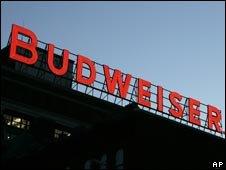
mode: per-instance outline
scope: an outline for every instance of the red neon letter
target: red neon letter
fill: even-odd
[[[182,97],[179,93],[175,92],[171,92],[169,95],[169,99],[171,103],[174,107],[174,109],[172,108],[169,109],[170,114],[178,118],[181,118],[183,114],[181,105],[176,101],[176,100],[180,101],[182,98]]]
[[[23,63],[31,65],[36,63],[37,59],[38,59],[38,55],[36,50],[37,44],[37,38],[35,34],[31,31],[23,27],[13,24],[12,27],[11,38],[10,55],[9,57],[14,60],[19,61]],[[17,47],[21,47],[21,48],[29,50],[31,53],[31,57],[26,57],[22,55],[18,54],[17,53]],[[18,36],[19,34],[24,35],[30,38],[30,43],[27,43],[23,41],[18,39]]]
[[[54,45],[52,44],[48,44],[48,66],[51,71],[55,74],[59,76],[60,76],[64,75],[67,71],[68,69],[69,55],[69,51],[64,49],[63,52],[63,54],[62,58],[63,56],[62,67],[60,68],[56,68],[54,65]]]
[[[192,98],[189,98],[188,100],[188,104],[189,120],[190,122],[197,125],[201,125],[200,118],[199,120],[200,112],[199,108],[200,104],[200,101],[196,100]],[[195,107],[195,108],[193,107],[194,105]]]
[[[209,105],[207,106],[208,114],[208,128],[213,129],[213,124],[218,132],[222,132],[222,129],[220,123],[222,117],[221,116],[221,111],[217,108],[213,106]],[[215,113],[215,115],[212,114]]]
[[[163,111],[163,88],[161,86],[157,86],[157,110],[161,112]]]
[[[80,55],[78,55],[77,59],[77,63],[76,80],[77,82],[87,85],[91,85],[94,81],[96,77],[96,74],[95,63],[88,58],[84,56]],[[89,66],[90,76],[88,77],[83,76],[82,74],[83,64],[85,64]]]
[[[151,104],[149,99],[148,101],[147,98],[150,99],[151,94],[150,91],[142,89],[144,88],[142,87],[145,87],[149,89],[151,85],[151,83],[142,79],[139,78],[138,81],[138,97],[137,99],[139,104],[140,104],[147,107],[151,107]]]
[[[126,98],[126,97],[128,90],[131,79],[132,76],[130,74],[126,74],[125,82],[123,84],[122,79],[123,75],[122,75],[121,71],[116,69],[116,71],[115,69],[112,77],[110,77],[110,74],[109,67],[106,65],[103,66],[105,78],[108,92],[114,94],[115,88],[116,88],[116,84],[118,85],[120,97]]]

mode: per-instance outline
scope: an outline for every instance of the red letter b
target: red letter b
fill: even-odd
[[[36,49],[37,45],[37,38],[35,34],[31,31],[23,27],[13,24],[12,28],[11,37],[10,57],[10,58],[21,62],[27,64],[31,65],[36,63],[38,57]],[[20,47],[29,50],[31,53],[31,57],[27,57],[19,54],[18,55],[16,51],[17,47]],[[23,41],[18,39],[18,36],[19,34],[24,35],[30,38],[30,43],[27,43]]]

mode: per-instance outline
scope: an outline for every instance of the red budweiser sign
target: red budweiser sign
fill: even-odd
[[[98,79],[97,75],[99,74],[103,76],[103,80],[98,80],[103,82],[104,86],[108,94],[113,95],[126,101],[131,102],[134,97],[139,106],[145,110],[152,112],[154,110],[159,113],[163,113],[170,117],[177,119],[185,120],[188,123],[211,130],[215,132],[222,133],[222,129],[221,118],[222,120],[221,110],[215,106],[203,104],[198,100],[191,97],[185,97],[178,92],[165,90],[162,86],[157,86],[148,81],[141,78],[136,78],[129,74],[126,74],[117,69],[112,69],[107,65],[100,65],[85,56],[80,55],[76,55],[77,58],[74,77],[74,81],[79,84],[94,88],[94,84]],[[37,62],[39,56],[36,50],[38,43],[38,39],[34,32],[26,28],[16,25],[12,25],[10,44],[10,59],[32,66]],[[62,50],[62,63],[61,67],[54,66],[54,50],[55,46],[52,44],[46,44],[47,54],[47,61],[49,70],[56,76],[60,77],[66,74],[68,70],[69,60],[71,54],[67,49]],[[18,54],[16,49],[19,47],[30,51],[31,56],[29,57]],[[18,38],[19,34],[29,38],[28,42],[23,41]],[[84,70],[85,68],[89,70],[89,75],[85,76]],[[131,92],[130,84],[134,84],[133,92]],[[155,93],[150,89],[155,87]],[[181,102],[186,100],[185,104],[181,104]],[[102,69],[98,73],[97,68]],[[98,91],[99,87],[95,87]],[[203,110],[200,109],[202,105]]]

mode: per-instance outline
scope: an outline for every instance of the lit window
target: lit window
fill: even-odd
[[[63,132],[64,135],[69,137],[70,136],[72,135],[68,132]]]
[[[6,135],[6,139],[9,140],[11,140],[15,138],[17,136],[15,134],[7,133]]]
[[[58,138],[56,139],[60,138],[65,137],[70,137],[71,135],[71,133],[57,129],[55,129],[54,134],[54,138]]]
[[[4,114],[3,116],[4,116],[5,121],[7,125],[11,125],[12,120],[12,116]]]
[[[18,128],[22,127],[20,126],[21,124],[21,118],[13,117],[12,126],[14,126]]]
[[[25,129],[29,130],[30,128],[30,121],[24,119],[19,117],[15,117],[11,115],[4,114],[4,118],[7,125],[16,127],[17,128]]]

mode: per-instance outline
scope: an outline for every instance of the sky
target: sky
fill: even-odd
[[[188,97],[192,97],[199,100],[203,103],[213,105],[217,107],[222,111],[223,119],[223,125],[225,128],[225,17],[225,2],[221,1],[217,2],[213,1],[199,2],[156,2],[140,1],[122,2],[48,2],[9,2],[1,1],[1,48],[6,46],[10,31],[13,23],[26,27],[35,32],[39,40],[49,43],[52,43],[61,48],[65,48],[74,53],[84,55],[99,63],[108,65],[113,68],[118,69],[125,73],[129,73],[136,77],[140,77],[153,83],[153,84],[160,85],[167,89],[178,92]]]

